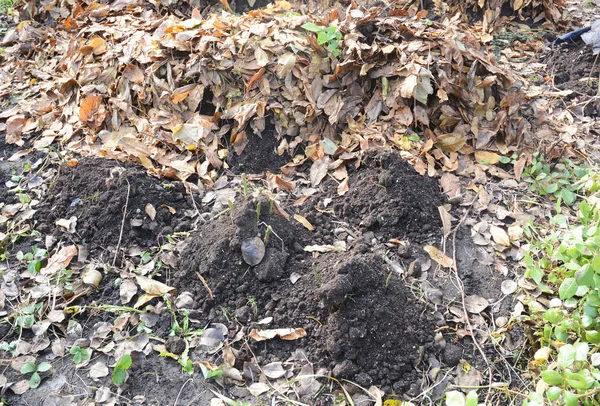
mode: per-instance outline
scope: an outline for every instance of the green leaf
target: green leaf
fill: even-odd
[[[576,293],[577,289],[578,286],[576,281],[575,278],[566,278],[561,284],[559,288],[559,295],[562,300],[564,300],[570,298]]]
[[[466,401],[464,396],[461,392],[457,391],[451,391],[446,393],[446,406],[464,406],[466,405]]]
[[[565,390],[563,394],[563,398],[565,403],[565,406],[578,406],[579,402],[577,397],[574,393]]]
[[[587,357],[589,350],[589,344],[584,342],[579,342],[574,344],[574,346],[576,353],[575,360],[578,361],[587,361]]]
[[[319,45],[322,45],[328,42],[328,38],[326,33],[323,31],[319,31],[317,37],[317,41]]]
[[[41,381],[41,379],[40,375],[36,372],[34,372],[30,378],[29,382],[29,386],[31,389],[35,389],[36,388],[40,385]]]
[[[586,389],[587,387],[587,382],[585,378],[585,377],[580,374],[572,373],[567,373],[566,378],[568,385],[575,389]]]
[[[466,399],[466,406],[477,406],[478,404],[478,396],[476,391],[474,390],[472,390],[467,394]]]
[[[20,373],[23,374],[31,373],[36,371],[36,366],[34,362],[28,362],[21,367]]]
[[[119,368],[115,367],[113,371],[112,377],[112,381],[116,386],[120,386],[124,383],[127,376],[127,374],[126,370]]]
[[[590,264],[584,264],[576,273],[576,281],[579,286],[583,286],[594,287],[594,271]]]
[[[506,156],[501,156],[499,159],[500,162],[504,164],[507,164],[511,162],[511,158]]]
[[[547,370],[542,372],[542,380],[546,383],[550,385],[557,385],[562,384],[562,383],[564,379],[561,373],[558,372],[553,370]]]
[[[561,192],[561,196],[565,203],[570,206],[573,205],[577,197],[577,195],[567,189],[563,189]]]
[[[551,387],[546,390],[546,394],[548,398],[550,401],[554,401],[558,399],[560,396],[562,392],[562,389],[558,387],[554,386]]]
[[[546,186],[546,192],[550,194],[551,194],[555,193],[558,189],[559,185],[556,183],[552,183],[554,184],[550,184],[547,188]]]
[[[557,361],[561,367],[566,368],[570,367],[574,363],[576,356],[576,351],[574,346],[570,344],[565,344],[567,345],[562,346],[559,350]]]
[[[47,362],[43,362],[38,365],[37,370],[39,372],[45,372],[49,371],[52,367],[53,366],[49,363]]]
[[[131,355],[127,354],[124,354],[120,359],[115,366],[115,368],[124,369],[122,370],[127,370],[131,367],[132,361]]]
[[[306,23],[301,26],[301,27],[306,30],[313,32],[321,32],[324,28],[324,27],[316,25],[317,24],[311,23]]]

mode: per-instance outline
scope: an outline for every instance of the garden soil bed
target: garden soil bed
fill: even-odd
[[[547,68],[550,75],[554,77],[554,83],[559,90],[570,90],[574,91],[564,99],[568,100],[573,100],[579,103],[583,108],[582,113],[588,116],[595,117],[600,114],[600,105],[594,101],[587,103],[591,98],[598,95],[598,91],[600,71],[600,66],[595,55],[593,55],[592,49],[581,40],[572,45],[563,44],[549,51],[550,53],[542,60],[547,64]]]
[[[439,243],[441,222],[437,208],[445,202],[436,180],[422,177],[394,152],[381,152],[367,154],[358,168],[349,169],[350,191],[344,196],[336,195],[337,182],[329,178],[302,206],[284,205],[290,219],[285,219],[265,196],[237,193],[235,205],[197,221],[192,200],[180,183],[153,178],[134,165],[99,159],[82,159],[72,169],[64,164],[36,215],[36,229],[62,243],[85,245],[90,253],[87,262],[110,263],[118,243],[126,251],[132,247],[150,250],[162,244],[172,233],[189,232],[189,237],[177,245],[178,263],[167,265],[154,277],[176,288],[174,301],[183,294],[192,298],[187,306],[192,329],[225,327],[224,337],[237,352],[234,367],[243,372],[246,385],[259,378],[251,372],[269,363],[280,361],[295,374],[309,365],[311,371],[352,381],[364,387],[376,385],[389,394],[417,395],[422,389],[422,380],[433,359],[451,367],[473,350],[449,344],[445,351],[433,341],[436,328],[446,324],[443,314],[419,293],[420,266],[428,261],[422,245]],[[121,395],[130,399],[141,395],[149,405],[174,397],[187,378],[176,361],[155,360],[156,352],[140,351]],[[120,304],[116,281],[121,277],[117,268],[105,267],[105,276],[97,290],[70,303],[74,305]],[[260,342],[234,339],[244,332],[277,328],[303,328],[307,336],[289,342],[278,338]],[[155,318],[151,328],[154,335],[166,343],[166,350],[179,355],[186,345],[181,339],[167,337],[173,321],[167,311]],[[244,262],[240,246],[254,236],[264,241],[269,229],[264,259],[252,268]],[[224,361],[220,352],[212,353],[200,344],[189,351],[193,360],[208,360],[217,365]],[[321,384],[304,386],[299,397],[312,404],[329,404],[325,398],[313,399]],[[208,389],[199,382],[184,392],[181,400],[206,399]],[[92,312],[79,321],[88,327],[100,322],[113,324],[110,314]],[[161,393],[151,390],[157,383],[148,374],[173,377],[173,385]],[[338,252],[314,253],[305,250],[306,246],[338,246]],[[61,218],[77,221],[71,232],[56,225]],[[50,382],[74,375],[78,371],[64,367]],[[227,393],[234,397],[248,396],[232,385],[226,380]],[[297,213],[305,217],[315,229],[310,231],[292,217]],[[200,203],[202,196],[195,196],[200,213],[210,212],[211,208]],[[271,156],[273,144],[259,142],[264,148],[263,157]],[[257,173],[268,159],[253,161],[251,169]],[[147,210],[149,203],[157,211],[152,221]],[[24,395],[35,405],[35,390]],[[91,331],[84,327],[82,336],[89,339]],[[101,382],[110,387],[110,377]],[[135,337],[134,328],[127,333]]]

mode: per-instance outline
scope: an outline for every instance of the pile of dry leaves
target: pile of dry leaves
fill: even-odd
[[[474,148],[506,151],[522,142],[527,124],[520,111],[524,95],[509,72],[497,66],[470,31],[457,28],[457,20],[429,21],[424,12],[414,14],[401,10],[334,9],[319,19],[296,13],[286,1],[239,16],[223,12],[204,17],[197,11],[186,21],[169,14],[162,16],[153,7],[133,0],[103,4],[79,5],[50,28],[34,21],[24,21],[5,36],[0,94],[7,109],[1,114],[9,143],[23,144],[22,136],[43,129],[33,146],[40,148],[57,141],[82,154],[120,158],[137,158],[150,172],[184,179],[195,173],[210,185],[229,153],[241,154],[249,138],[273,124],[281,141],[277,153],[290,152],[296,166],[309,159],[335,170],[357,151],[372,148],[373,144],[391,143],[407,150],[414,147],[406,136],[414,132],[426,134],[429,148],[435,143],[445,152],[457,152],[467,144]]]

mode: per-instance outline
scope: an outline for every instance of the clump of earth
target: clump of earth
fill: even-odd
[[[273,340],[251,344],[252,352],[261,363],[288,359],[296,349],[302,349],[311,361],[338,377],[349,379],[365,386],[379,385],[389,392],[404,393],[418,378],[418,368],[424,353],[433,351],[433,326],[431,312],[410,289],[404,278],[386,264],[373,244],[395,238],[404,239],[406,244],[395,250],[403,255],[401,261],[407,264],[413,260],[412,253],[420,244],[436,238],[439,227],[437,208],[443,200],[436,181],[420,176],[395,153],[375,153],[365,158],[364,167],[350,174],[352,191],[349,196],[335,199],[328,214],[311,209],[304,214],[316,229],[311,232],[292,219],[288,221],[270,209],[269,201],[261,198],[246,201],[232,213],[227,213],[193,232],[181,254],[179,269],[173,278],[177,288],[191,293],[200,323],[217,322],[227,324],[233,337],[238,329],[304,328],[307,336],[295,341]],[[241,249],[243,242],[255,238],[263,242],[268,234],[264,257],[258,265],[250,266],[244,261]],[[307,246],[339,243],[345,235],[346,251],[314,255],[304,250]],[[267,318],[273,319],[266,327],[255,323]],[[320,197],[316,195],[314,204],[328,192],[326,184]],[[200,277],[205,280],[212,293],[211,297]]]

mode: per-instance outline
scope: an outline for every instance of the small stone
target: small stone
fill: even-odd
[[[265,255],[265,247],[264,243],[261,238],[256,237],[252,237],[247,239],[242,242],[241,247],[242,255],[244,260],[247,264],[251,266],[255,266],[259,264],[263,259]]]
[[[358,369],[356,365],[352,362],[348,360],[344,360],[336,365],[333,370],[333,376],[343,378],[349,378],[353,377],[356,373]]]
[[[447,343],[444,352],[444,359],[443,357],[444,362],[447,366],[452,367],[456,366],[462,358],[463,354],[462,353],[462,348],[455,344]]]
[[[184,339],[180,337],[170,337],[167,341],[165,345],[168,352],[179,355],[180,354],[182,354],[185,350],[186,345]]]
[[[236,308],[235,315],[236,319],[241,323],[245,323],[249,321],[252,318],[253,314],[251,310],[248,306],[244,306],[237,309]]]
[[[365,372],[362,372],[357,374],[354,378],[354,379],[358,385],[365,387],[369,387],[373,382],[372,378],[369,374]]]

